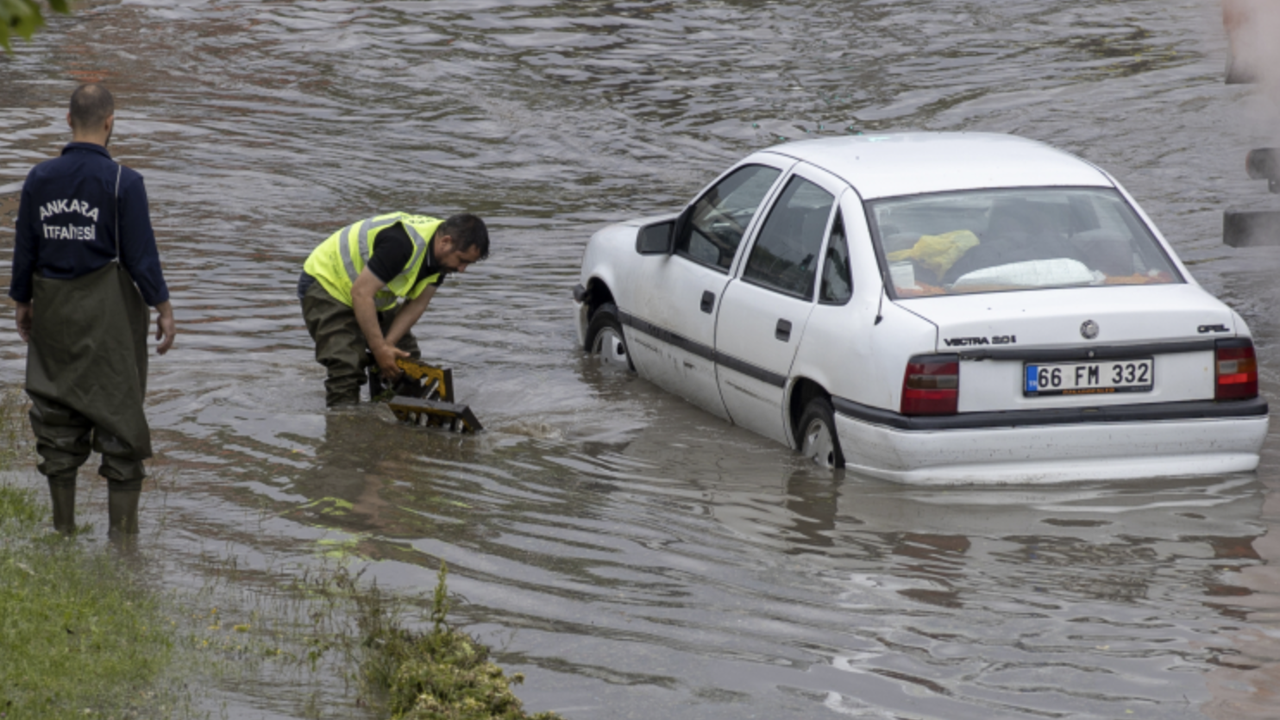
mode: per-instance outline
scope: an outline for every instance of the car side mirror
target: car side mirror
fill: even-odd
[[[636,252],[642,255],[670,254],[673,248],[675,221],[669,221],[643,227],[638,234],[636,244]]]

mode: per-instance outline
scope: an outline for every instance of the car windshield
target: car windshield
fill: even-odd
[[[1017,189],[968,191],[883,199],[869,202],[869,218],[889,272],[888,284],[896,298],[1092,285],[1164,284],[1184,281],[1150,231],[1116,190],[1101,188],[1021,188]]]

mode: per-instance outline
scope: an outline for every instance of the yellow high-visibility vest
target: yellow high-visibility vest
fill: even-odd
[[[435,218],[396,212],[360,221],[338,230],[315,249],[304,263],[304,271],[317,279],[330,295],[348,306],[352,305],[351,289],[355,280],[363,270],[372,254],[379,232],[398,222],[402,223],[413,244],[413,253],[407,266],[382,289],[375,294],[375,305],[379,311],[394,308],[398,298],[414,299],[440,276],[436,273],[415,283],[420,269],[427,259],[428,243],[443,220]]]

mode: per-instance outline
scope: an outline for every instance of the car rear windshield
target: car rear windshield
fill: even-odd
[[[873,233],[888,267],[887,283],[897,298],[1093,285],[1176,284],[1184,281],[1150,231],[1118,192],[1103,188],[1021,188],[1015,189],[968,191],[884,199],[868,202]]]

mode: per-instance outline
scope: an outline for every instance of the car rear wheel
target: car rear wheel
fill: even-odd
[[[616,306],[612,303],[605,303],[595,310],[589,323],[586,335],[586,348],[589,353],[600,358],[606,364],[615,365],[628,370],[634,370],[626,344]]]
[[[836,431],[833,410],[829,400],[824,397],[815,397],[808,402],[797,426],[800,432],[798,444],[802,455],[821,467],[832,469],[844,467],[845,462]]]

